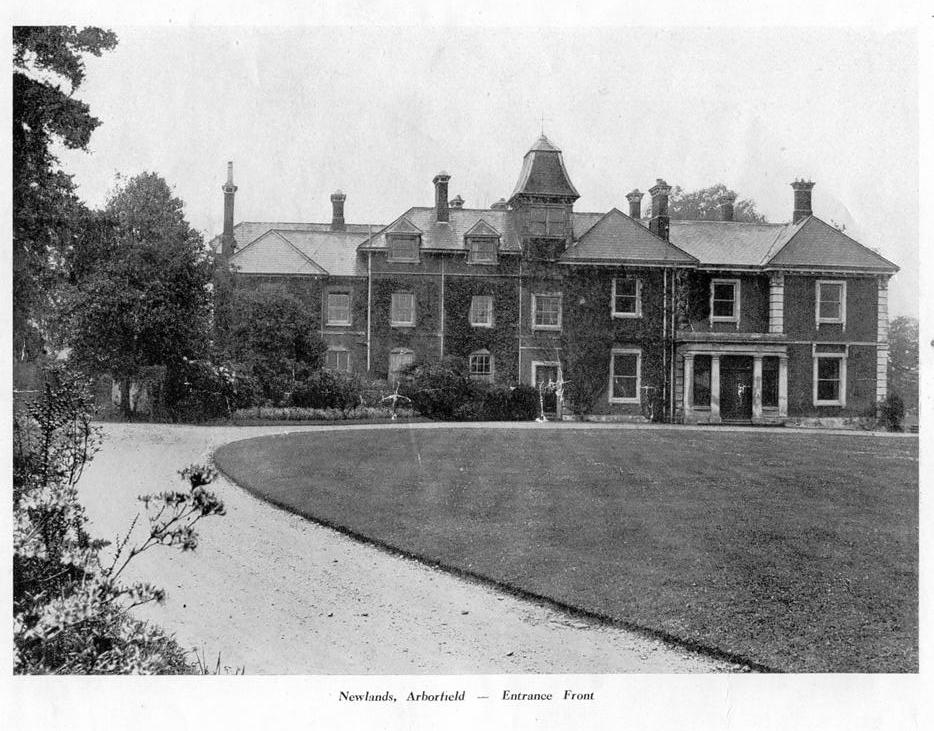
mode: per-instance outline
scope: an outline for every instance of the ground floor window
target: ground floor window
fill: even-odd
[[[763,357],[762,362],[762,408],[778,408],[779,404],[779,357]]]
[[[815,354],[814,359],[814,405],[830,405],[845,406],[845,359],[838,355],[827,355]]]
[[[388,380],[393,383],[398,381],[402,370],[414,361],[414,351],[404,348],[395,348],[390,352],[389,363]]]
[[[694,359],[693,386],[693,407],[709,408],[711,404],[711,355],[696,355]]]
[[[333,347],[328,349],[325,355],[325,367],[332,370],[346,371],[350,371],[350,354],[347,349],[338,347]]]
[[[481,350],[470,354],[468,361],[469,369],[469,374],[472,379],[486,381],[491,381],[493,376],[493,358],[489,351]]]
[[[614,348],[611,355],[609,397],[610,403],[639,403],[641,372],[641,350],[632,349]]]

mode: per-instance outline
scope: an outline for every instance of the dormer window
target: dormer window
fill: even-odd
[[[498,249],[498,239],[494,237],[482,236],[468,237],[469,255],[469,262],[473,264],[495,264],[497,261]]]
[[[530,220],[529,235],[533,237],[546,237],[565,238],[567,231],[567,215],[564,207],[544,206],[530,206]]]
[[[419,241],[417,236],[413,235],[403,235],[395,234],[388,237],[388,260],[391,262],[419,262]]]

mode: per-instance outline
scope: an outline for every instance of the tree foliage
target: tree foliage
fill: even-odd
[[[87,381],[69,370],[59,369],[46,375],[46,385],[39,398],[17,405],[13,425],[13,567],[14,673],[176,673],[193,671],[181,647],[165,633],[130,616],[129,608],[164,598],[164,591],[145,582],[122,583],[121,574],[136,556],[159,545],[191,550],[197,546],[196,524],[205,517],[224,514],[224,504],[205,488],[215,477],[213,469],[194,465],[179,473],[189,487],[141,497],[149,524],[144,541],[132,543],[132,530],[105,556],[106,541],[93,539],[88,533],[86,512],[78,499],[77,483],[100,443],[99,429],[91,424],[91,397]]]
[[[117,40],[113,33],[102,28],[46,27],[13,27],[13,113],[12,117],[13,167],[13,337],[15,358],[29,361],[42,351],[46,340],[53,336],[55,293],[67,253],[82,242],[81,222],[86,209],[76,196],[71,178],[61,170],[51,148],[55,142],[71,149],[86,149],[92,132],[101,122],[90,114],[89,106],[74,96],[85,76],[84,57],[87,53],[96,56],[115,47]]]
[[[266,399],[275,402],[281,401],[285,392],[290,392],[313,371],[321,366],[326,347],[319,336],[316,319],[303,302],[283,290],[238,290],[234,295],[227,341],[228,347],[227,358],[248,367]]]
[[[104,260],[88,265],[88,275],[77,285],[70,302],[69,337],[73,359],[93,373],[109,372],[123,384],[125,397],[130,382],[145,367],[163,365],[171,367],[186,358],[198,357],[207,352],[209,345],[211,263],[202,245],[201,237],[185,220],[182,201],[173,196],[168,184],[155,173],[144,173],[120,184],[104,211],[111,226],[111,241],[102,245],[109,253]],[[123,397],[125,409],[129,408],[129,398]]]
[[[718,183],[712,186],[694,191],[687,192],[679,186],[674,186],[669,197],[669,214],[671,219],[688,220],[720,220],[720,214],[719,205],[723,196],[728,194],[736,196],[735,192],[729,189],[723,183]],[[734,203],[734,221],[761,223],[767,222],[765,216],[757,212],[754,199],[741,199],[737,197]]]
[[[890,392],[900,395],[904,401],[906,408],[913,410],[918,408],[919,384],[919,324],[917,318],[901,316],[891,320],[889,331],[889,352],[888,387]]]

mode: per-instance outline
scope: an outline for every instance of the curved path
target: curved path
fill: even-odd
[[[735,666],[623,630],[591,623],[387,553],[269,505],[220,477],[213,486],[227,506],[227,516],[199,522],[200,545],[194,554],[156,548],[139,556],[127,571],[126,577],[149,581],[167,590],[165,605],[139,608],[139,614],[174,633],[183,646],[201,648],[212,667],[220,653],[222,665],[255,673],[294,674],[411,674],[698,672],[737,670]],[[204,427],[143,424],[105,424],[103,446],[78,485],[96,537],[111,539],[126,531],[140,508],[136,495],[179,487],[177,470],[194,461],[205,461],[220,444],[266,434],[336,427]],[[431,428],[425,425],[355,428]]]

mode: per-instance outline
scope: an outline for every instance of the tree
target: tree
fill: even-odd
[[[107,258],[90,267],[88,276],[78,284],[70,300],[69,337],[73,360],[93,373],[110,372],[121,385],[125,416],[130,417],[130,384],[146,367],[163,365],[170,368],[181,363],[183,358],[197,358],[209,352],[211,262],[199,236],[185,220],[182,201],[173,196],[168,184],[155,173],[144,173],[118,185],[104,212],[112,225],[110,241],[104,247],[110,252]]]
[[[674,186],[669,199],[669,214],[671,219],[688,220],[720,220],[719,204],[723,196],[728,194],[736,197],[735,192],[729,189],[722,183],[718,183],[712,186],[691,192],[686,192],[679,186]],[[734,213],[733,220],[744,222],[765,223],[767,218],[756,211],[755,202],[750,199],[741,199],[737,197],[734,203]]]
[[[919,324],[917,318],[901,316],[891,320],[889,331],[889,348],[888,389],[891,393],[900,395],[905,402],[906,408],[912,411],[918,409],[919,379]]]
[[[261,291],[241,290],[234,293],[229,334],[226,340],[228,344],[227,357],[248,367],[262,389],[264,398],[278,402],[286,391],[291,392],[297,382],[302,380],[312,371],[320,367],[326,347],[318,335],[318,322],[308,307],[297,298],[282,289]]]
[[[116,46],[117,38],[111,31],[90,27],[79,30],[73,27],[13,27],[13,34],[13,309],[13,340],[15,357],[19,360],[31,360],[41,353],[51,334],[55,317],[55,293],[65,253],[81,243],[80,219],[85,208],[76,196],[71,178],[60,169],[50,147],[55,141],[71,149],[86,149],[92,132],[101,122],[90,114],[88,105],[73,96],[84,79],[84,54],[98,55]]]

